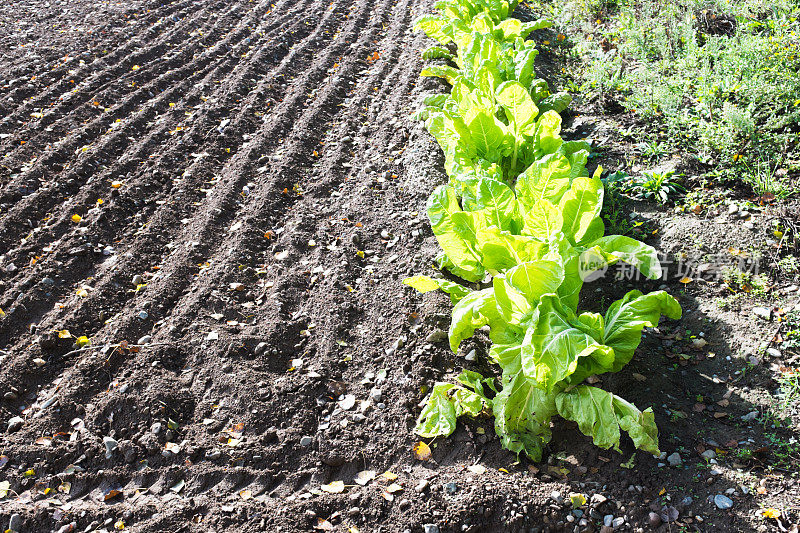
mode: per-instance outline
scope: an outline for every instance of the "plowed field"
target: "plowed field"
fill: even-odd
[[[462,426],[452,438],[435,444],[432,461],[420,462],[410,452],[422,385],[447,378],[465,362],[428,335],[448,324],[449,302],[441,295],[418,296],[399,282],[408,275],[427,271],[437,246],[424,213],[426,195],[444,179],[438,147],[409,117],[421,95],[436,88],[437,82],[418,78],[426,37],[411,30],[412,19],[432,8],[426,1],[207,0],[113,2],[6,0],[0,6],[0,360],[0,480],[8,479],[12,492],[0,502],[2,530],[12,512],[21,515],[23,531],[89,531],[122,526],[131,531],[303,531],[330,526],[339,531],[419,531],[430,522],[444,531],[519,531],[532,527],[573,530],[551,507],[550,492],[605,490],[624,508],[602,512],[629,517],[627,528],[646,527],[649,508],[661,488],[693,483],[690,474],[656,468],[656,459],[639,455],[636,471],[618,467],[630,457],[594,449],[568,425],[556,427],[556,447],[585,466],[561,477],[553,459],[535,475],[500,447],[487,420]],[[724,514],[702,499],[737,483],[711,488],[701,479],[696,513],[708,516],[700,529],[749,528],[751,500]],[[625,372],[615,383],[643,407],[665,402],[659,382],[647,390]],[[691,436],[703,423],[675,430],[662,410],[656,414],[661,427]],[[347,486],[343,493],[319,493],[320,486],[341,479]],[[363,487],[351,481],[363,469],[379,475]],[[480,475],[465,469],[479,461],[489,468]],[[385,492],[393,481],[404,490]],[[655,350],[652,338],[641,349]],[[397,480],[379,476],[388,469]]]

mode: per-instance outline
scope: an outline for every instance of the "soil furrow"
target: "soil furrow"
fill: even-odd
[[[72,58],[62,66],[63,70],[52,69],[51,76],[61,74],[61,78],[51,82],[46,91],[35,94],[33,98],[23,98],[23,103],[0,123],[0,129],[16,120],[27,119],[29,127],[15,128],[15,134],[0,145],[0,149],[6,150],[11,146],[20,146],[20,139],[34,137],[32,130],[44,126],[49,126],[55,118],[62,120],[70,112],[82,105],[88,104],[94,94],[110,83],[131,74],[131,67],[137,64],[135,53],[145,56],[157,57],[178,39],[185,39],[194,22],[202,18],[205,11],[197,11],[193,17],[182,19],[176,24],[171,26],[161,25],[161,30],[154,35],[151,27],[143,27],[137,36],[132,36],[125,45],[94,61],[79,63],[79,58]],[[41,109],[47,111],[40,121],[29,121],[29,113]],[[146,64],[140,76],[145,75],[149,69],[158,72],[160,65]],[[209,26],[203,26],[201,30],[207,30]],[[213,22],[220,21],[218,16]]]
[[[160,94],[158,99],[148,104],[149,112],[145,111],[135,118],[132,124],[124,123],[122,128],[102,141],[95,151],[103,154],[105,159],[120,158],[127,162],[147,160],[147,154],[154,148],[152,141],[156,136],[164,134],[169,127],[176,127],[165,122],[159,129],[149,131],[147,136],[137,144],[138,150],[133,153],[123,153],[128,143],[135,139],[130,135],[138,135],[137,131],[131,132],[131,128],[145,128],[145,123],[151,118],[155,118],[155,109],[160,103],[164,108],[177,89],[173,89],[168,92]],[[30,215],[33,205],[37,205],[38,198],[25,198],[26,202],[18,202],[16,208]],[[208,83],[212,77],[218,75],[222,77],[228,74],[224,71],[214,70],[205,76],[204,83]],[[124,172],[112,167],[111,169],[103,170],[103,174],[109,174],[112,179]],[[96,183],[95,188],[95,194],[102,194],[105,190],[102,183]],[[46,202],[39,207],[39,212],[43,213],[50,209],[51,203]],[[196,85],[187,97],[196,98],[200,91]],[[225,63],[226,68],[232,68],[236,64],[235,59]],[[42,191],[41,194],[52,198],[56,196],[51,191]],[[71,150],[76,143],[72,143],[67,151]],[[131,104],[122,104],[129,109]]]
[[[157,251],[160,247],[157,243],[153,246],[148,246],[148,244],[152,244],[153,243],[149,243],[145,240],[144,242],[138,244],[142,245],[142,248],[151,248]],[[231,124],[231,128],[234,128],[238,126],[238,122],[235,122]],[[175,222],[174,218],[168,222],[174,224]],[[244,75],[245,77],[249,74],[245,73]],[[165,236],[168,234],[164,234]]]
[[[179,80],[191,81],[201,75],[205,69],[223,62],[234,63],[230,52],[231,44],[248,35],[247,20],[236,19],[239,30],[228,31],[226,37],[203,51],[198,59],[196,52],[202,46],[196,39],[192,39],[189,46],[170,58],[154,57],[159,55],[158,47],[165,48],[170,41],[158,40],[145,52],[156,60],[146,62],[144,67],[134,72],[130,71],[130,64],[117,76],[109,76],[103,71],[99,71],[101,87],[93,87],[91,81],[80,85],[86,89],[70,95],[66,103],[50,111],[33,127],[53,131],[53,135],[46,137],[59,139],[57,149],[45,153],[29,173],[40,174],[50,165],[59,163],[65,159],[64,155],[92,143],[94,136],[115,125],[115,120],[126,120],[130,113],[166,88],[173,92],[181,86],[174,83]],[[29,154],[44,148],[44,141],[20,144],[20,139],[27,135],[24,130],[15,137],[7,141],[16,145]],[[179,35],[188,36],[187,28],[179,27],[172,32],[169,39]],[[69,130],[69,124],[89,122],[77,131]],[[167,61],[169,67],[165,73],[158,60]],[[215,25],[227,16],[227,11],[214,20]],[[59,122],[51,125],[49,117],[60,117]],[[20,178],[22,188],[26,176],[23,172]],[[253,13],[251,21],[260,18],[258,13]],[[21,161],[26,161],[24,154],[16,157]],[[201,27],[194,31],[201,32],[208,28]],[[213,27],[209,34],[216,33]],[[112,107],[105,107],[110,101]],[[262,11],[268,9],[262,5]],[[189,20],[189,28],[193,27]]]
[[[34,45],[38,55],[49,53],[51,61],[57,61],[73,54],[99,57],[109,46],[113,49],[106,55],[122,57],[130,50],[124,46],[115,48],[112,34],[122,30],[128,25],[130,13],[138,20],[138,10],[144,10],[143,23],[152,24],[192,4],[191,0],[182,0],[159,5],[157,10],[144,9],[144,6],[137,6],[135,2],[128,2],[124,8],[115,10],[111,7],[104,14],[97,12],[97,19],[101,24],[91,29],[92,34],[102,36],[93,40],[88,47],[92,52],[75,53],[81,48],[77,44],[79,40],[61,39],[57,47],[49,43],[41,46]],[[54,81],[64,75],[70,65],[58,65],[36,70],[38,64],[30,65],[19,57],[16,61],[0,62],[0,66],[7,75],[9,82],[3,89],[12,89],[34,77],[38,87],[47,87],[46,81]],[[58,12],[57,8],[52,8],[48,16],[41,7],[19,6],[11,7],[17,11],[24,10],[38,11],[42,20],[35,23],[42,23],[49,18],[56,18],[55,26],[72,22],[69,13],[64,11]],[[8,39],[14,34],[9,32]],[[59,66],[65,69],[60,71]]]

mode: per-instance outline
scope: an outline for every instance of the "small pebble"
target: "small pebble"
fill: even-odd
[[[718,508],[723,510],[731,508],[733,505],[733,501],[725,495],[719,494],[713,498],[714,503]]]
[[[765,320],[771,320],[772,314],[771,310],[767,308],[763,307],[753,307],[752,311],[754,315]]]
[[[73,521],[73,522],[64,525],[60,528],[58,529],[57,533],[70,533],[76,530],[77,524],[77,523]]]
[[[24,421],[21,417],[16,416],[9,419],[7,429],[7,433],[12,433],[17,431],[23,427]]]
[[[21,531],[23,524],[23,520],[20,514],[16,513],[13,513],[10,518],[9,523],[8,529],[15,532]]]
[[[741,420],[746,421],[754,421],[758,416],[758,411],[752,411],[747,414],[741,417]]]
[[[448,339],[448,333],[440,329],[434,329],[426,338],[426,342],[431,343],[435,343],[442,342]]]
[[[597,493],[598,494],[594,494],[591,498],[591,503],[594,505],[598,505],[602,504],[607,501],[607,498],[601,494]],[[633,487],[634,486],[629,487],[632,489]]]
[[[766,353],[772,357],[777,358],[782,356],[781,351],[775,348],[771,347],[766,349]]]
[[[649,525],[654,528],[658,527],[662,522],[662,520],[659,514],[654,512],[650,512],[648,518]]]
[[[113,456],[113,452],[117,449],[118,445],[117,441],[111,437],[104,437],[103,440],[106,450],[105,456],[108,460]]]

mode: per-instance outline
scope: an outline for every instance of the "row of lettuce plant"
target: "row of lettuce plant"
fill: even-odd
[[[620,397],[583,382],[588,376],[618,371],[630,361],[641,340],[643,327],[656,327],[662,314],[677,320],[682,313],[677,301],[662,290],[644,295],[635,289],[611,305],[604,315],[578,311],[580,291],[587,276],[623,260],[653,280],[662,276],[656,250],[630,237],[605,234],[600,216],[604,191],[599,169],[591,176],[586,168],[590,145],[581,141],[565,141],[560,137],[561,113],[571,103],[567,93],[550,94],[548,84],[534,74],[535,42],[525,39],[532,31],[549,26],[547,21],[522,22],[509,16],[517,1],[479,0],[441,0],[435,5],[438,13],[420,17],[414,24],[440,43],[424,51],[423,58],[436,61],[423,70],[422,75],[442,77],[452,86],[449,94],[430,95],[416,115],[444,150],[448,183],[437,188],[428,199],[427,210],[433,231],[442,249],[436,263],[464,282],[421,276],[405,279],[405,283],[422,292],[440,289],[448,293],[454,305],[448,339],[454,351],[478,329],[488,327],[492,344],[488,359],[502,371],[499,380],[471,371],[462,371],[457,383],[436,383],[417,422],[416,433],[424,438],[451,435],[458,417],[491,412],[495,418],[495,430],[505,448],[538,461],[551,437],[550,422],[555,415],[577,422],[579,429],[601,447],[619,449],[621,431],[626,431],[638,448],[658,454],[658,434],[652,409],[642,411]]]

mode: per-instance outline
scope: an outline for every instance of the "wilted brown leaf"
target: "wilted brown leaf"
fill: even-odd
[[[334,526],[328,520],[321,518],[317,518],[317,524],[313,528],[317,530],[328,531],[334,531]]]
[[[117,487],[118,488],[113,488],[109,489],[104,493],[103,497],[104,501],[107,501],[112,499],[121,494],[122,494],[122,492],[121,488]]]
[[[413,451],[415,458],[422,461],[426,461],[430,459],[432,453],[430,447],[424,441],[420,441],[415,443],[413,447]]]

